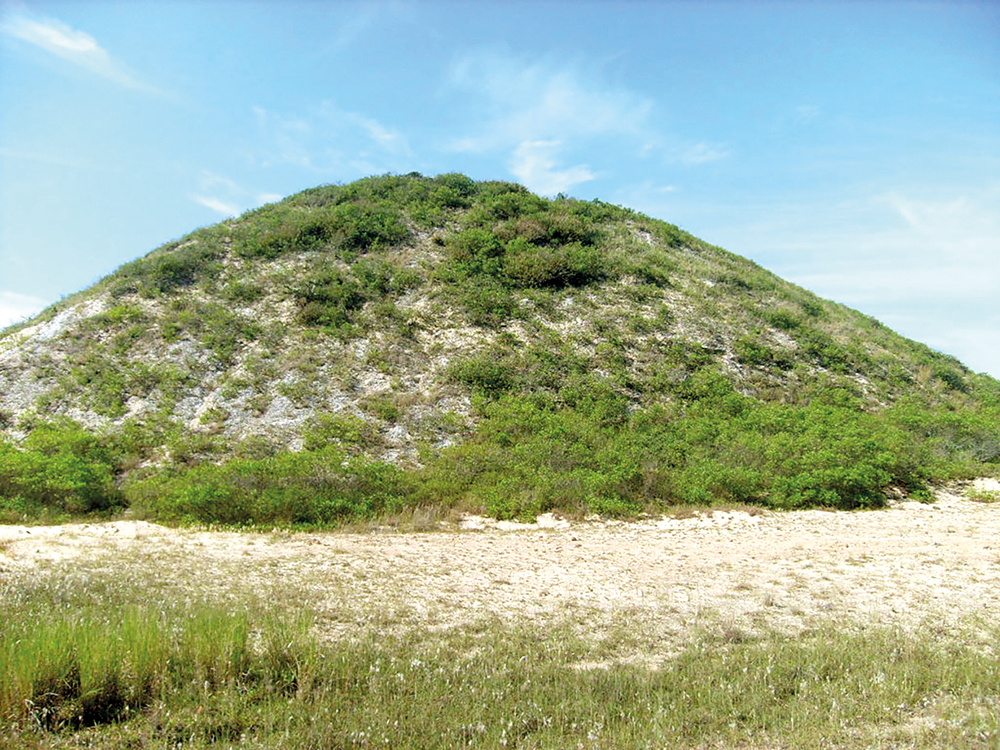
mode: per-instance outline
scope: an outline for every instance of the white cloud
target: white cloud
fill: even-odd
[[[584,82],[572,67],[555,68],[543,62],[528,64],[514,58],[493,54],[467,55],[452,66],[449,83],[455,90],[470,95],[475,102],[474,108],[485,113],[487,118],[479,125],[479,134],[455,138],[450,145],[454,150],[478,152],[513,146],[528,141],[561,139],[565,141],[602,136],[627,136],[638,150],[647,149],[659,140],[651,123],[652,101],[627,90],[597,87]]]
[[[730,152],[721,146],[704,143],[698,143],[681,149],[677,156],[677,160],[686,164],[699,164],[714,161],[728,157]]]
[[[123,62],[114,58],[89,34],[75,29],[55,19],[35,20],[23,15],[15,15],[0,24],[0,31],[36,46],[73,64],[125,87],[150,91],[155,90],[140,81]]]
[[[808,122],[817,118],[821,113],[821,108],[817,105],[801,105],[794,108],[796,119],[801,122]]]
[[[564,192],[574,185],[594,179],[594,175],[583,165],[561,170],[556,169],[556,162],[552,155],[559,149],[559,141],[526,141],[518,146],[514,152],[511,170],[531,191],[544,195],[553,195]]]
[[[19,322],[36,314],[46,307],[50,303],[40,298],[15,292],[0,290],[0,329]]]
[[[238,205],[231,203],[227,203],[219,199],[207,196],[197,195],[192,195],[191,198],[198,203],[218,213],[224,217],[232,217],[240,214],[241,210]]]
[[[357,115],[352,115],[351,118],[378,144],[391,151],[396,151],[401,149],[408,150],[405,139],[399,132],[388,129],[373,119]]]
[[[244,188],[229,178],[205,171],[199,181],[199,191],[188,196],[194,201],[226,218],[236,216],[248,209],[280,200],[284,197],[274,193],[254,193]]]
[[[5,158],[31,162],[42,164],[82,169],[87,169],[94,168],[92,164],[82,159],[72,158],[36,152],[23,151],[0,147],[0,158]]]
[[[370,3],[356,8],[361,11],[353,15],[339,25],[325,48],[324,52],[333,54],[342,53],[350,49],[369,29],[373,24],[381,18],[385,18],[385,8],[375,6]]]
[[[110,61],[107,53],[97,44],[95,39],[86,33],[78,31],[56,20],[48,20],[44,22],[33,21],[24,17],[16,17],[4,25],[4,29],[10,34],[62,56],[78,61],[89,60],[93,64],[106,64]]]
[[[695,165],[726,158],[730,152],[720,144],[682,139],[661,131],[655,120],[654,100],[622,87],[601,85],[597,74],[586,74],[578,65],[544,60],[530,62],[508,55],[490,52],[466,55],[452,66],[448,81],[450,91],[466,99],[468,130],[450,139],[445,150],[469,154],[510,153],[511,172],[534,189],[553,193],[596,177],[590,166],[574,165],[583,149],[608,161],[608,170],[620,171],[622,159],[657,160],[661,163]],[[559,143],[559,158],[548,144]]]
[[[933,252],[984,263],[984,271],[997,279],[1000,275],[1000,197],[1000,185],[982,195],[968,194],[931,199],[913,199],[896,192],[886,195],[884,201],[902,217],[913,233],[922,239]]]
[[[972,368],[1000,377],[1000,347],[995,347],[1000,321],[1000,184],[954,188],[912,186],[856,199],[817,204],[761,205],[723,208],[701,221],[717,226],[706,239],[752,259],[785,278],[820,295],[848,305],[878,319],[900,333],[958,357]]]
[[[345,172],[353,174],[369,174],[380,171],[391,171],[395,168],[408,168],[412,153],[404,134],[362,113],[344,110],[329,102],[323,102],[305,114],[274,113],[261,107],[252,108],[257,120],[260,139],[251,160],[265,167],[283,164],[291,164],[311,171],[336,175],[343,178]]]

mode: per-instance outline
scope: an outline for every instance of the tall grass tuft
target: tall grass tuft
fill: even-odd
[[[203,607],[188,615],[169,615],[136,605],[104,612],[62,610],[43,620],[28,611],[10,613],[0,628],[0,720],[25,723],[47,730],[82,727],[119,721],[171,696],[188,694],[210,696],[226,692],[264,691],[290,695],[302,680],[301,672],[312,668],[314,647],[307,642],[305,621],[283,622],[272,618],[259,629],[252,628],[248,614]]]
[[[40,619],[33,615],[7,617],[0,635],[0,715],[10,719],[29,718],[41,727],[54,728],[69,725],[78,726],[113,721],[148,704],[155,696],[169,660],[168,643],[161,624],[138,608],[125,608],[107,615],[62,612],[52,618]]]
[[[965,636],[929,628],[909,633],[890,627],[849,627],[829,623],[793,639],[778,633],[749,634],[717,623],[667,644],[630,632],[626,622],[597,636],[580,634],[573,625],[511,625],[489,619],[452,630],[409,629],[392,635],[361,626],[348,641],[320,642],[307,620],[282,612],[229,611],[204,605],[189,613],[113,604],[103,612],[61,609],[44,621],[16,613],[0,622],[0,747],[126,746],[195,748],[246,744],[262,747],[536,747],[540,748],[653,747],[939,748],[995,746],[1000,737],[1000,665],[991,647],[1000,633],[994,624],[972,623]]]

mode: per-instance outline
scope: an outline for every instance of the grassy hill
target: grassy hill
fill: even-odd
[[[322,525],[424,505],[523,517],[555,508],[567,513],[633,514],[677,503],[740,502],[779,507],[876,507],[895,492],[926,496],[927,483],[1000,470],[1000,383],[836,303],[826,301],[671,225],[605,202],[539,198],[516,184],[414,174],[317,187],[171,242],[0,335],[0,511],[8,519],[132,508],[157,518],[229,523]]]

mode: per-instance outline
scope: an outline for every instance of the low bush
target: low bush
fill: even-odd
[[[374,205],[364,202],[340,202],[305,211],[288,204],[267,207],[251,221],[245,222],[234,231],[235,251],[244,258],[274,259],[285,254],[309,252],[325,248],[332,250],[339,257],[350,262],[359,254],[394,245],[405,239],[408,233],[396,210],[387,205]]]
[[[734,349],[737,358],[741,363],[753,366],[776,367],[782,370],[790,370],[794,364],[794,360],[790,352],[772,347],[761,341],[759,332],[755,335],[750,335],[742,337],[735,342]]]
[[[926,481],[930,478],[914,437],[884,417],[817,401],[807,406],[764,404],[737,394],[727,380],[709,372],[691,380],[683,410],[632,410],[629,400],[610,383],[590,376],[571,376],[556,402],[540,394],[525,396],[512,389],[512,364],[486,356],[466,362],[468,382],[491,400],[482,403],[478,428],[468,444],[444,450],[419,479],[439,488],[448,482],[437,474],[453,472],[460,460],[465,467],[450,484],[452,494],[481,503],[488,511],[505,516],[524,516],[557,508],[569,513],[632,513],[676,503],[741,502],[780,508],[829,507],[848,509],[884,506],[889,488],[895,486],[919,498],[927,498]]]
[[[235,460],[220,464],[203,464],[181,471],[163,472],[126,487],[126,495],[132,503],[156,517],[185,522],[226,524],[244,526],[325,526],[367,518],[401,508],[410,492],[407,477],[395,465],[361,458],[349,459],[333,446],[312,451],[281,454],[261,460]]]
[[[191,286],[204,279],[214,279],[220,268],[219,261],[223,254],[219,237],[220,229],[208,228],[196,232],[183,239],[166,244],[144,257],[121,266],[110,278],[109,283],[112,294],[119,297],[129,293],[136,293],[148,297],[172,292],[181,288]]]
[[[378,429],[369,422],[356,414],[344,413],[324,414],[316,414],[307,424],[303,433],[303,443],[306,450],[313,451],[337,445],[343,449],[354,448],[369,449],[379,444]]]
[[[22,447],[0,442],[0,518],[10,522],[36,518],[51,519],[71,515],[83,515],[107,511],[124,503],[115,485],[116,465],[114,453],[94,435],[69,422],[61,423],[44,423],[36,427]]]
[[[322,327],[334,331],[345,328],[353,322],[355,313],[364,305],[366,298],[360,286],[353,278],[336,268],[329,268],[314,272],[297,284],[294,294],[299,306],[298,315],[299,321],[306,325]]]

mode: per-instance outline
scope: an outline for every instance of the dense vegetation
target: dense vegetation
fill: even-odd
[[[521,518],[553,509],[572,514],[632,515],[678,503],[748,503],[775,507],[878,508],[893,491],[927,499],[929,483],[1000,471],[1000,383],[928,348],[901,338],[866,316],[817,298],[752,264],[662,222],[599,201],[545,200],[510,182],[474,182],[461,175],[406,175],[315,188],[169,243],[42,314],[46,322],[88,300],[96,305],[52,343],[21,342],[17,328],[0,335],[0,352],[24,352],[6,372],[44,387],[28,406],[0,402],[0,512],[3,520],[114,512],[127,506],[158,519],[210,523],[322,526],[397,512],[409,505],[433,505]],[[279,397],[285,411],[272,418]]]
[[[356,626],[351,636],[332,641],[318,637],[313,618],[299,604],[263,607],[242,593],[219,602],[199,599],[197,590],[163,597],[152,580],[117,579],[107,570],[84,585],[71,575],[21,585],[0,600],[0,747],[189,748],[242,746],[295,748],[434,747],[656,748],[667,747],[924,748],[995,747],[1000,735],[1000,664],[991,651],[999,633],[995,621],[974,622],[954,633],[936,623],[904,632],[888,626],[820,623],[792,639],[781,633],[748,633],[723,622],[709,622],[669,644],[622,621],[598,636],[580,633],[571,622],[513,625],[489,618],[457,628],[413,628],[401,633],[374,624]],[[634,653],[660,655],[654,663],[635,663]]]
[[[953,634],[934,626],[903,633],[886,626],[813,628],[792,640],[780,633],[752,635],[713,622],[676,640],[670,657],[656,664],[638,665],[626,658],[631,652],[664,653],[664,642],[623,626],[598,638],[583,636],[569,624],[513,626],[489,619],[464,627],[392,634],[376,627],[360,628],[350,638],[323,642],[299,608],[265,608],[243,599],[224,602],[157,599],[155,586],[135,587],[134,581],[96,580],[85,586],[58,579],[12,590],[0,605],[0,747],[348,747],[797,747],[994,747],[999,735],[1000,665],[989,650],[999,634],[994,623]]]

